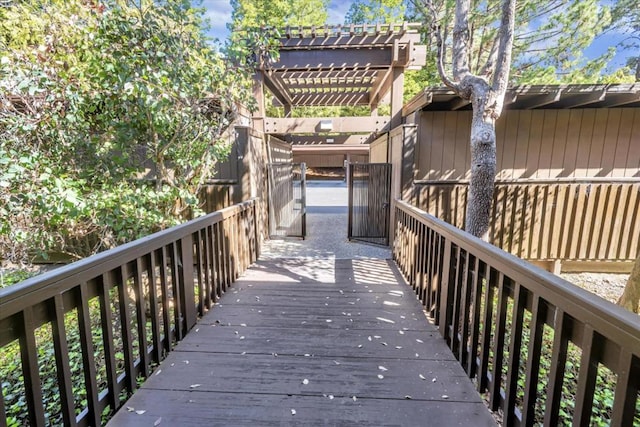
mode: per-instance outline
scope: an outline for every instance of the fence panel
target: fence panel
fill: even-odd
[[[269,184],[269,237],[306,237],[306,167],[305,163],[296,164],[292,163],[269,163],[268,168]]]
[[[357,164],[353,163],[348,165],[349,207],[348,230],[348,238],[386,246],[389,244],[389,230],[391,182],[392,165],[388,163],[371,163]]]
[[[494,206],[489,234],[489,242],[523,259],[542,261],[633,261],[638,253],[638,239],[632,237],[640,235],[640,181],[632,180],[609,182],[594,180],[560,182],[552,181],[507,182],[501,180],[495,184]],[[433,182],[416,183],[416,206],[459,228],[464,228],[468,184],[463,182]]]

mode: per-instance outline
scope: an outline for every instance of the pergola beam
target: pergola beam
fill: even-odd
[[[379,132],[385,129],[391,120],[390,116],[364,117],[340,117],[318,118],[266,118],[264,124],[264,132],[274,134],[292,134],[329,133],[364,133]],[[331,123],[331,129],[322,129],[321,122],[326,123]]]
[[[391,48],[349,49],[298,50],[281,51],[279,60],[267,66],[269,70],[306,71],[347,70],[359,70],[382,69],[389,67],[392,60],[393,53]]]

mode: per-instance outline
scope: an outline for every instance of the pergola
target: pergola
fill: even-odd
[[[328,140],[321,135],[330,135],[328,144],[359,145],[367,141],[369,135],[385,131],[402,123],[402,99],[405,70],[424,66],[426,58],[426,47],[418,44],[420,39],[419,24],[394,24],[358,25],[286,28],[280,41],[280,56],[277,62],[263,62],[255,76],[256,83],[255,92],[259,108],[253,119],[257,128],[268,134],[280,135],[289,142],[315,146],[326,144]],[[291,110],[297,107],[316,107],[321,106],[368,106],[371,115],[367,117],[321,117],[291,118]],[[272,94],[274,103],[284,107],[285,118],[265,117],[265,87]],[[391,104],[390,116],[378,116],[378,106],[384,101]]]

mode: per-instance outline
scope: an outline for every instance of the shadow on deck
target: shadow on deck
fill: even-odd
[[[496,425],[470,381],[436,329],[427,320],[420,304],[391,260],[328,259],[324,260],[282,259],[258,262],[245,273],[166,358],[155,372],[110,421],[109,426],[190,425],[278,425],[289,424],[312,425]]]

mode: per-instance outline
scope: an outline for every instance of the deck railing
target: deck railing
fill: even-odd
[[[630,426],[640,422],[640,400],[638,396],[640,381],[640,321],[639,317],[458,229],[408,204],[398,201],[396,207],[394,258],[469,377],[475,379],[479,393],[485,393],[492,410],[502,410],[505,425],[599,425],[603,421],[616,426]]]
[[[25,424],[36,426],[64,424],[86,426],[99,426],[103,416],[119,408],[127,397],[136,389],[138,380],[149,376],[153,368],[195,324],[198,317],[208,310],[227,288],[259,255],[255,200],[227,208],[35,277],[0,291],[0,351],[5,355],[12,352],[20,355],[21,366],[13,377],[0,377],[0,425]],[[7,396],[24,393],[25,402],[16,401],[15,405],[22,405],[27,419],[8,418]],[[55,399],[48,399],[43,389],[55,391]]]

